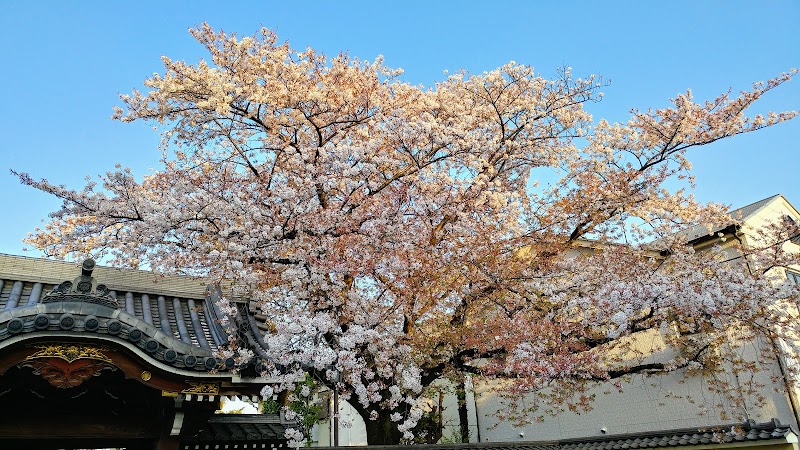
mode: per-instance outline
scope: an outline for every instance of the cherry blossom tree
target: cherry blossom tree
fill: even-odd
[[[594,119],[584,107],[601,99],[601,78],[577,78],[566,68],[553,79],[542,78],[530,67],[513,62],[483,74],[456,73],[428,90],[402,82],[400,71],[342,54],[330,58],[313,50],[295,51],[268,30],[242,39],[204,25],[190,32],[210,52],[210,59],[193,65],[163,57],[165,71],[145,80],[146,91],[125,95],[113,118],[124,122],[145,121],[163,129],[161,169],[139,179],[120,166],[77,191],[19,174],[21,181],[64,200],[48,225],[28,237],[30,243],[58,259],[88,253],[120,265],[212,277],[257,304],[270,319],[268,370],[287,379],[286,388],[305,371],[346,397],[365,420],[369,444],[396,443],[411,436],[424,410],[418,399],[434,380],[470,373],[485,379],[500,378],[496,388],[509,395],[535,394],[552,409],[589,407],[585,393],[590,384],[636,373],[656,374],[676,370],[715,371],[738,359],[722,350],[726,334],[735,329],[741,342],[784,331],[774,323],[796,328],[776,312],[775,302],[797,300],[798,289],[773,281],[767,268],[798,263],[798,257],[774,246],[747,250],[750,271],[716,251],[695,253],[678,232],[693,223],[712,227],[732,221],[721,205],[699,205],[687,191],[667,192],[665,182],[675,179],[691,183],[686,150],[790,120],[797,112],[748,117],[743,112],[762,95],[792,78],[794,70],[737,95],[724,94],[708,102],[695,103],[690,92],[676,96],[668,108],[635,112],[623,125]],[[630,335],[656,329],[677,352],[662,363],[629,357]],[[525,417],[525,406],[516,405],[516,416]],[[535,179],[554,179],[542,187]],[[241,350],[240,362],[252,356]]]

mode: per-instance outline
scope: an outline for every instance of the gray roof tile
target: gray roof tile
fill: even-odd
[[[151,293],[158,293],[162,295],[171,295],[183,298],[203,298],[207,284],[206,280],[197,277],[164,275],[142,270],[122,269],[101,266],[97,265],[94,270],[94,276],[110,287],[114,288],[118,291],[129,291]],[[72,280],[80,271],[81,264],[77,262],[69,262],[13,255],[0,254],[0,278],[34,281],[55,285],[65,280]]]
[[[26,324],[32,324],[32,315],[47,311],[51,317],[51,327],[58,330],[59,314],[72,313],[77,319],[74,331],[83,333],[83,315],[95,315],[102,319],[97,333],[107,333],[107,322],[117,320],[125,326],[117,335],[122,339],[127,339],[144,349],[148,340],[153,339],[160,344],[162,350],[172,348],[180,353],[187,353],[199,356],[210,356],[222,341],[211,336],[224,336],[224,331],[214,329],[220,327],[216,316],[209,316],[215,309],[206,296],[205,283],[200,290],[197,285],[201,280],[189,277],[160,277],[148,272],[95,267],[92,275],[97,284],[105,284],[110,291],[111,303],[116,299],[116,312],[111,304],[96,304],[90,301],[63,301],[45,297],[64,281],[74,281],[81,272],[80,266],[72,263],[0,254],[0,342],[14,333],[6,329],[5,323],[15,317],[22,318]],[[131,340],[128,333],[136,328],[145,334],[141,339]],[[37,331],[32,326],[23,328],[24,334]],[[182,357],[171,364],[182,367]],[[163,350],[152,354],[159,360]],[[200,366],[195,370],[206,370]]]
[[[736,222],[741,222],[746,220],[761,208],[782,195],[777,194],[742,207],[732,210],[727,214]],[[690,227],[680,233],[684,235],[687,242],[690,242],[702,238],[706,236],[710,236],[726,228],[729,224],[716,227],[709,230],[708,226],[700,225]]]
[[[777,420],[772,421],[761,424],[750,423],[725,425],[721,426],[692,428],[600,437],[563,440],[559,442],[559,450],[609,450],[631,448],[645,448],[668,447],[715,444],[769,440],[774,439],[783,439],[796,434],[789,426],[783,425]]]
[[[738,442],[752,442],[776,440],[783,443],[795,441],[797,434],[790,427],[780,423],[776,418],[769,422],[758,424],[753,422],[706,427],[688,428],[596,437],[569,439],[559,441],[505,442],[423,445],[412,446],[417,450],[612,450],[643,449],[700,445],[711,445]],[[408,450],[409,446],[397,445],[381,445],[377,446],[369,446],[370,450]],[[326,447],[330,449],[343,449],[346,447]]]
[[[207,423],[203,424],[196,430],[190,431],[188,436],[183,439],[185,443],[190,444],[216,442],[222,442],[234,444],[239,443],[260,443],[264,442],[275,443],[286,443],[285,431],[294,424],[282,422],[279,416],[274,414],[237,414],[235,415],[213,415]]]

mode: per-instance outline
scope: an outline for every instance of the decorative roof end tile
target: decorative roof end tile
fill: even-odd
[[[111,294],[110,290],[103,284],[98,284],[92,273],[96,265],[93,259],[89,258],[83,261],[81,269],[81,274],[72,281],[65,281],[61,283],[43,297],[42,303],[63,302],[87,302],[106,306],[113,309],[117,309],[118,305],[116,300]]]

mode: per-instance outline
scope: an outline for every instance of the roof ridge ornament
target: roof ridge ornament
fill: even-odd
[[[61,283],[43,297],[42,303],[63,302],[67,301],[82,302],[80,301],[103,305],[114,309],[118,309],[118,304],[115,298],[111,295],[111,291],[103,284],[98,284],[92,273],[96,265],[94,259],[90,258],[83,261],[81,268],[81,274],[72,281],[65,281]]]

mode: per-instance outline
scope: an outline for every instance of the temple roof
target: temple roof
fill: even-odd
[[[208,284],[207,280],[199,277],[179,276],[158,274],[149,271],[108,267],[97,265],[93,274],[97,279],[121,292],[145,292],[152,293],[156,292],[162,295],[186,298],[203,299]],[[56,285],[66,280],[71,280],[80,272],[81,262],[69,262],[22,256],[0,254],[0,278],[44,283],[52,285]]]
[[[229,341],[229,330],[221,324],[231,322],[218,307],[216,301],[221,294],[217,289],[207,287],[206,281],[195,277],[161,276],[150,272],[94,266],[88,272],[80,264],[0,254],[0,345],[13,336],[35,333],[42,335],[57,333],[102,335],[106,338],[121,340],[138,348],[147,356],[174,368],[199,372],[224,371],[234,368],[234,359],[219,360],[214,353]]]
[[[284,421],[278,414],[227,414],[225,415],[212,415],[208,422],[202,425],[198,430],[188,433],[180,448],[188,450],[197,448],[196,445],[200,444],[200,448],[205,448],[203,444],[213,444],[212,448],[246,448],[241,445],[251,445],[255,448],[262,448],[258,444],[271,443],[271,448],[285,448],[285,433],[288,428],[296,426],[293,422]]]

